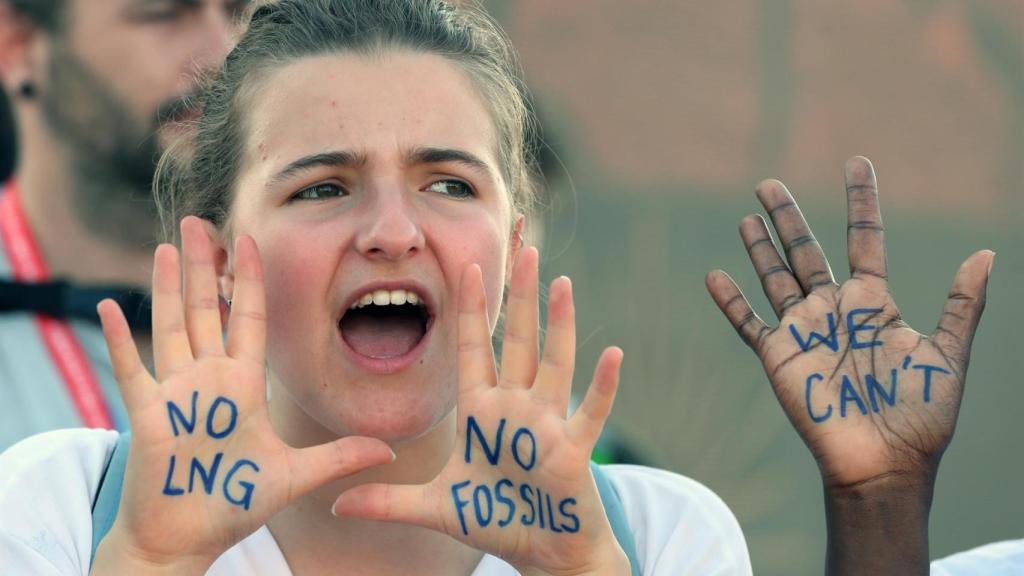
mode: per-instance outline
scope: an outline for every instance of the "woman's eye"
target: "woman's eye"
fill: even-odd
[[[440,180],[429,185],[425,190],[456,198],[470,198],[475,196],[475,192],[469,184],[460,180]]]
[[[346,195],[345,191],[336,184],[324,183],[312,186],[302,190],[293,196],[291,200],[320,200],[344,196]]]

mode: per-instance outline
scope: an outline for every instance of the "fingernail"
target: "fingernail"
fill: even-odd
[[[397,454],[392,450],[390,451],[391,455],[391,461],[392,463],[396,461],[397,457]]]
[[[990,261],[989,261],[987,273],[990,275],[993,267],[994,261],[996,256],[996,252],[990,250],[991,254]]]

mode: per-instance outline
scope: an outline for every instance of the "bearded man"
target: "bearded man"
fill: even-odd
[[[134,313],[136,333],[149,332],[144,290],[133,287],[148,286],[157,219],[150,191],[156,163],[163,149],[183,133],[194,110],[189,104],[196,80],[204,71],[219,66],[230,49],[248,0],[0,0],[0,78],[16,119],[18,163],[13,177],[0,192],[0,399],[0,450],[28,435],[54,428],[81,426],[123,429],[127,424],[95,312],[95,303],[111,295]]]

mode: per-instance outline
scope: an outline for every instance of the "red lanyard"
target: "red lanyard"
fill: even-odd
[[[45,316],[36,316],[35,321],[50,355],[64,381],[66,389],[79,414],[82,422],[86,427],[113,429],[114,425],[97,377],[70,325],[65,321]],[[49,275],[46,265],[25,219],[20,203],[19,193],[16,183],[10,182],[5,193],[0,193],[0,237],[11,265],[14,280],[21,282],[45,282]]]

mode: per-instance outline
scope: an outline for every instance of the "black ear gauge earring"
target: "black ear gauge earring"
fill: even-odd
[[[18,87],[18,92],[21,97],[27,99],[33,99],[36,95],[36,88],[33,82],[27,80],[20,83]]]
[[[36,88],[33,82],[26,80],[20,83],[18,87],[18,93],[22,98],[27,100],[35,98],[36,94]]]

